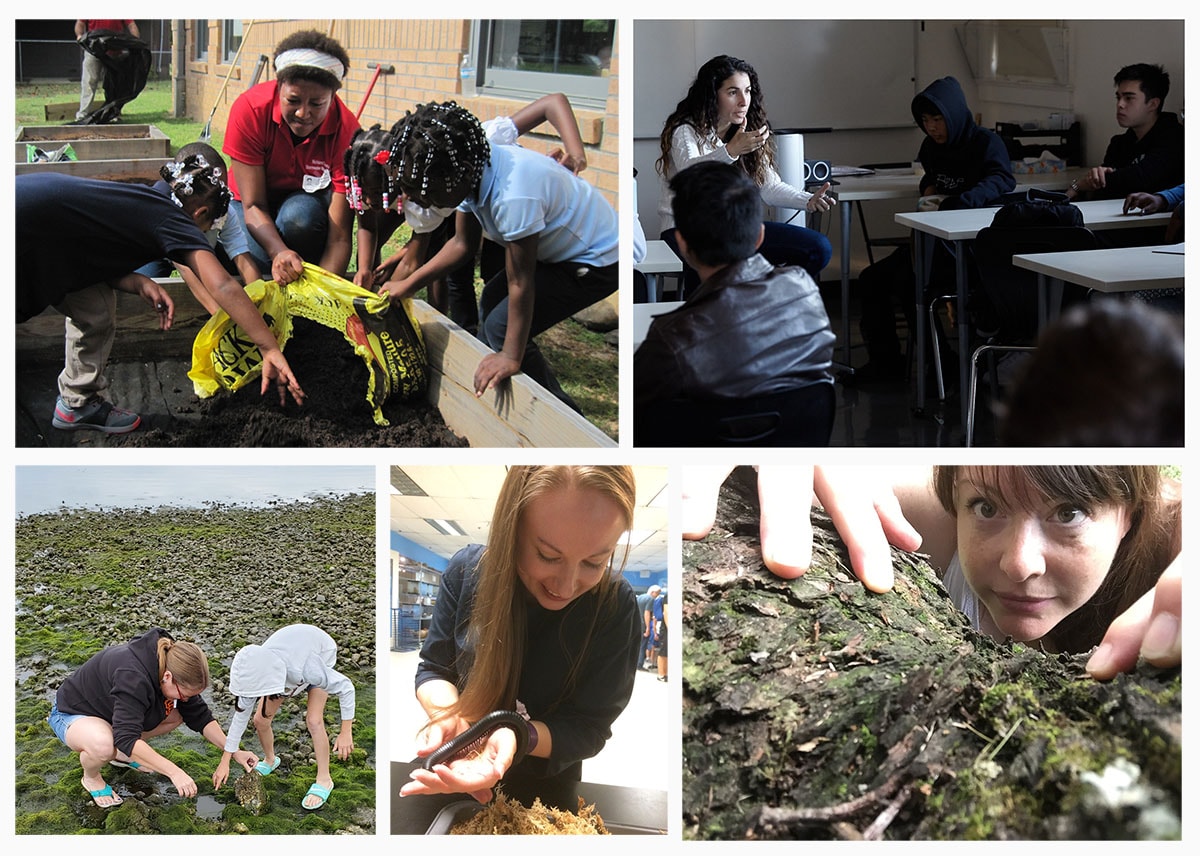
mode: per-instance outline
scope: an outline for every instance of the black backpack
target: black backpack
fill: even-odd
[[[1063,226],[1068,227],[1084,227],[1083,214],[1064,193],[1031,188],[1024,191],[1010,193],[1000,197],[1001,206],[993,217],[992,225],[1006,228]]]

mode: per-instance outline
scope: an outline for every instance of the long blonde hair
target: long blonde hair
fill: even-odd
[[[177,685],[181,685],[189,689],[204,690],[210,684],[210,671],[207,657],[199,646],[190,642],[177,642],[164,633],[158,640],[157,647],[159,676],[161,680],[166,671],[170,670]]]
[[[469,650],[473,658],[465,684],[456,704],[443,715],[459,715],[471,722],[496,709],[512,709],[516,703],[526,642],[527,600],[518,573],[518,536],[523,513],[532,500],[552,491],[567,488],[597,491],[618,505],[625,530],[632,526],[636,499],[636,483],[630,466],[514,466],[509,469],[497,500],[486,547],[477,566],[478,581],[469,624]],[[574,687],[596,624],[615,607],[614,594],[629,552],[627,544],[618,564],[616,551],[610,559],[609,568],[593,590],[598,598],[598,607],[593,613],[584,648],[576,652],[566,681],[567,693]],[[565,608],[571,610],[585,598],[581,596]]]
[[[1131,524],[1116,553],[1103,583],[1089,601],[1061,621],[1045,638],[1057,651],[1084,652],[1099,643],[1110,623],[1152,587],[1180,549],[1178,525],[1181,506],[1177,496],[1157,466],[1059,466],[989,467],[974,466],[961,468],[970,471],[972,480],[1020,507],[1030,508],[1045,499],[1066,499],[1088,512],[1103,506],[1119,506],[1129,511]],[[947,512],[956,517],[955,488],[959,467],[941,466],[934,468],[933,485],[937,497]]]

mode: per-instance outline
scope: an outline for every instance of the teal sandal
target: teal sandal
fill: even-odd
[[[254,770],[263,776],[269,775],[280,765],[280,756],[276,755],[275,759],[273,764],[268,765],[265,760],[261,760],[255,765]]]
[[[327,788],[314,782],[308,790],[302,802],[302,807],[308,810],[317,810],[324,806],[333,788],[333,785]],[[315,805],[310,805],[306,802],[309,796],[314,796],[318,797],[320,801]]]

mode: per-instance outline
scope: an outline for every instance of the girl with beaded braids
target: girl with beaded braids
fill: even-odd
[[[389,279],[403,279],[413,272],[454,233],[454,213],[420,208],[410,201],[389,197],[387,214],[380,216],[385,179],[380,152],[389,148],[402,120],[388,133],[375,127],[356,136],[346,156],[346,170],[351,187],[347,198],[359,216],[358,265],[354,283],[371,290]],[[490,145],[519,145],[519,138],[548,122],[557,133],[563,145],[548,152],[549,157],[576,175],[586,169],[587,159],[577,119],[568,99],[561,92],[542,96],[509,116],[498,116],[481,123]],[[442,280],[431,283],[427,291],[428,303],[474,334],[478,327],[478,306],[474,287],[475,265],[472,258]],[[403,249],[380,264],[377,246],[385,243],[397,227],[406,220],[412,229],[412,239]],[[493,242],[485,240],[481,253],[480,268],[485,281],[504,264],[503,249]],[[375,259],[364,248],[375,249]]]
[[[287,35],[277,46],[274,54],[275,80],[256,85],[239,96],[231,108],[222,150],[232,159],[232,217],[242,224],[257,264],[281,284],[293,283],[302,273],[305,260],[339,276],[345,276],[351,255],[353,215],[346,199],[347,185],[342,158],[360,124],[337,94],[350,63],[345,49],[335,40],[313,29]]]
[[[224,309],[263,353],[262,392],[276,382],[281,404],[287,390],[299,403],[305,397],[274,337],[240,284],[225,270],[203,234],[226,213],[230,196],[223,166],[210,165],[203,156],[196,155],[162,166],[162,181],[153,187],[49,173],[20,175],[16,179],[17,320],[20,324],[52,305],[66,316],[66,365],[58,380],[59,395],[51,424],[63,430],[91,429],[107,433],[126,433],[141,424],[139,415],[113,407],[105,395],[109,382],[104,372],[115,334],[116,290],[137,294],[158,312],[160,329],[169,330],[174,318],[174,303],[166,289],[135,269],[164,257],[203,286],[217,306]]]
[[[505,268],[487,280],[480,301],[479,338],[498,352],[480,361],[473,380],[477,397],[520,370],[577,410],[539,351],[533,337],[617,290],[618,278],[618,230],[616,214],[595,188],[544,156],[514,145],[489,145],[479,120],[455,103],[431,103],[419,106],[399,127],[385,168],[391,183],[421,208],[447,209],[457,207],[454,236],[431,259],[407,277],[387,282],[379,291],[400,300],[454,270],[476,254],[485,235],[505,248]]]

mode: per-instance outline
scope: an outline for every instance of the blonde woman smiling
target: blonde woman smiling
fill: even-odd
[[[509,725],[490,732],[481,751],[415,769],[400,794],[467,793],[486,803],[498,782],[580,781],[583,760],[600,752],[611,733],[610,727],[631,697],[641,641],[641,621],[632,589],[620,574],[625,560],[617,555],[619,538],[632,526],[636,491],[632,470],[625,466],[516,466],[509,469],[496,504],[486,546],[472,545],[456,553],[445,571],[416,676],[416,694],[429,719],[419,738],[418,756],[424,758],[495,711],[508,711]]]

